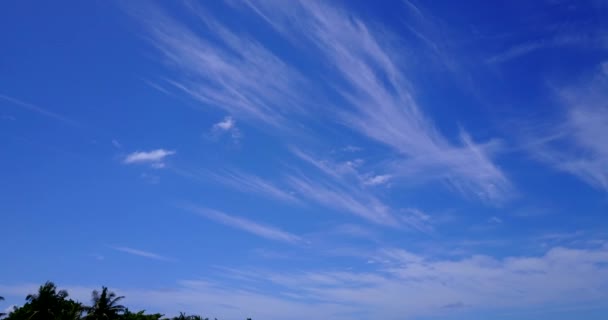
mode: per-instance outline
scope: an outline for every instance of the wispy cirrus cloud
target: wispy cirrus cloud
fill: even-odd
[[[301,196],[327,207],[353,214],[377,224],[391,226],[398,226],[400,222],[392,215],[392,209],[372,194],[361,188],[364,179],[357,168],[361,161],[355,160],[340,162],[317,158],[311,154],[292,147],[291,152],[298,158],[322,173],[324,177],[309,178],[301,174],[287,177],[288,184]]]
[[[289,185],[300,195],[325,206],[331,208],[356,215],[371,222],[388,226],[398,226],[399,222],[393,215],[390,208],[381,201],[372,195],[357,191],[356,189],[349,189],[337,184],[315,182],[307,178],[300,176],[289,176],[288,181]]]
[[[488,63],[502,63],[513,60],[539,50],[544,49],[580,44],[581,40],[580,37],[566,36],[559,36],[561,37],[548,38],[517,44],[500,53],[494,55],[485,60]]]
[[[28,110],[64,123],[73,126],[78,127],[82,125],[75,121],[57,113],[48,110],[24,101],[20,100],[19,99],[2,94],[0,94],[0,99],[8,102],[12,105],[16,106],[20,108]]]
[[[337,226],[330,231],[331,234],[336,234],[350,237],[355,238],[359,238],[373,240],[377,239],[377,234],[372,230],[362,226],[354,224],[343,224]]]
[[[171,65],[176,67],[181,73],[169,83],[206,105],[213,105],[239,117],[251,119],[277,127],[285,128],[287,120],[286,115],[293,112],[300,113],[305,112],[306,101],[302,100],[298,91],[305,87],[305,80],[297,71],[284,62],[272,52],[256,41],[246,36],[231,31],[195,5],[191,3],[188,9],[199,22],[198,28],[204,28],[209,37],[201,37],[188,26],[175,20],[157,8],[148,7],[143,12],[135,13],[150,32],[152,44],[159,50]]]
[[[333,161],[329,159],[320,159],[308,152],[305,152],[298,148],[291,147],[290,150],[296,157],[319,170],[326,175],[336,180],[342,180],[348,177],[354,178],[356,180],[364,180],[360,173],[358,172],[357,167],[361,164],[362,160],[360,159],[356,159],[340,162]]]
[[[211,180],[241,192],[257,194],[269,198],[290,203],[299,203],[300,199],[295,196],[294,192],[289,190],[286,186],[280,184],[258,176],[241,172],[236,170],[218,170],[214,171],[204,170],[187,170],[175,169],[174,171],[180,175],[195,180],[203,182],[207,182]]]
[[[262,224],[240,217],[233,216],[218,210],[195,206],[188,204],[178,206],[184,209],[200,215],[214,221],[236,229],[238,229],[266,239],[284,242],[292,244],[302,243],[303,239],[295,235],[272,226]]]
[[[343,162],[336,162],[331,160],[319,159],[308,153],[295,148],[291,148],[292,153],[297,157],[323,173],[324,177],[309,178],[302,175],[292,175],[287,178],[288,182],[298,194],[320,204],[333,209],[353,214],[377,224],[395,227],[407,227],[429,233],[432,229],[432,220],[429,215],[425,214],[420,210],[412,208],[402,209],[394,208],[387,204],[372,192],[368,187],[386,183],[391,179],[391,175],[375,175],[367,173],[361,173],[361,166],[364,161],[360,159],[350,160]]]
[[[224,185],[239,191],[261,195],[288,203],[301,204],[306,199],[331,209],[356,215],[368,221],[381,225],[397,227],[402,226],[413,227],[418,230],[429,230],[431,221],[430,216],[419,214],[422,212],[415,209],[395,210],[364,188],[365,184],[364,177],[355,169],[356,165],[351,161],[340,163],[315,158],[311,155],[296,149],[292,149],[295,155],[323,173],[325,177],[310,178],[301,174],[284,175],[284,183],[264,179],[258,176],[235,171],[228,170],[213,172],[188,172],[180,170],[175,172],[186,177],[206,182],[210,178]]]
[[[608,30],[603,22],[603,17],[606,13],[605,6],[593,1],[582,4],[576,4],[566,1],[557,1],[549,3],[536,3],[530,5],[542,10],[542,15],[535,10],[524,10],[512,22],[517,21],[516,25],[509,28],[489,28],[484,32],[490,32],[489,39],[498,40],[498,42],[488,41],[479,44],[484,45],[492,44],[494,48],[494,53],[485,59],[486,63],[492,64],[515,63],[521,62],[526,63],[524,59],[531,58],[538,61],[551,59],[563,55],[564,51],[582,53],[596,51],[600,52],[608,49]],[[557,20],[547,20],[547,17],[555,17],[564,15],[569,16],[567,24]],[[502,30],[497,33],[492,34],[492,30]]]
[[[179,280],[169,291],[165,288],[114,288],[117,293],[127,296],[131,304],[138,307],[155,306],[149,310],[171,315],[183,311],[230,318],[249,317],[255,318],[304,320],[316,317],[335,320],[352,319],[354,314],[359,319],[399,319],[426,316],[444,317],[446,313],[494,311],[499,313],[506,308],[509,312],[523,316],[530,312],[548,315],[574,306],[582,310],[597,308],[608,296],[605,289],[608,284],[608,246],[581,248],[553,247],[540,254],[499,258],[485,255],[471,255],[456,259],[440,259],[397,248],[381,248],[371,255],[372,262],[366,272],[340,269],[308,269],[303,267],[293,271],[251,268],[222,268],[217,278],[239,280],[235,281],[210,280],[206,278]],[[36,291],[37,285],[30,284],[0,285],[0,290],[10,297],[21,297]],[[61,289],[67,289],[74,298],[84,301],[90,297],[91,288],[61,285]],[[205,310],[200,309],[201,304],[205,304]]]
[[[252,281],[271,282],[300,297],[301,301],[315,301],[319,303],[336,303],[351,308],[352,312],[362,312],[361,318],[368,319],[388,318],[393,319],[426,315],[438,315],[446,306],[461,305],[470,310],[479,310],[483,308],[507,308],[524,313],[527,308],[537,306],[561,307],[563,303],[588,305],[598,304],[607,295],[602,289],[608,282],[608,269],[604,266],[608,260],[607,248],[579,249],[554,247],[539,256],[516,256],[499,259],[488,256],[470,256],[455,260],[433,259],[401,249],[390,249],[380,250],[375,257],[377,269],[368,272],[328,271],[291,273],[253,272],[249,274]],[[573,301],[571,294],[579,291],[584,292]],[[567,275],[574,270],[576,275]],[[240,278],[248,275],[240,273]]]
[[[126,253],[132,255],[141,257],[155,260],[168,261],[174,261],[174,259],[170,258],[151,252],[132,248],[123,246],[119,246],[115,247],[112,247],[114,250]]]
[[[608,33],[600,28],[587,32],[583,32],[580,30],[575,30],[564,32],[553,31],[553,32],[546,32],[536,36],[535,39],[521,42],[508,47],[502,52],[493,55],[486,59],[486,63],[498,64],[521,58],[527,55],[544,50],[552,50],[563,48],[587,49],[591,48],[602,49],[608,48]],[[584,29],[581,25],[578,27]]]
[[[400,50],[389,39],[385,31],[381,32],[363,20],[332,5],[314,1],[301,1],[292,3],[270,2],[233,4],[248,15],[257,15],[263,23],[267,23],[290,44],[298,49],[302,56],[315,62],[325,76],[303,71],[297,61],[265,46],[264,42],[254,41],[249,33],[231,30],[194,5],[187,9],[200,21],[197,29],[204,30],[205,37],[199,35],[189,26],[174,20],[160,10],[151,10],[152,14],[138,15],[150,33],[154,45],[178,72],[172,84],[206,105],[210,104],[223,109],[240,118],[257,120],[274,127],[302,127],[311,119],[307,117],[322,100],[325,104],[323,121],[345,125],[363,137],[390,148],[400,165],[391,167],[395,172],[388,172],[395,180],[408,181],[411,176],[431,176],[455,186],[461,191],[489,201],[500,201],[508,195],[511,186],[509,180],[491,158],[496,148],[496,143],[476,143],[470,135],[463,133],[460,142],[451,142],[435,126],[415,97],[411,82],[399,56]],[[329,94],[304,94],[310,91]],[[291,126],[295,122],[301,126]]]
[[[148,164],[154,168],[164,168],[165,164],[164,159],[169,156],[174,155],[176,152],[172,150],[160,149],[156,149],[149,151],[137,151],[132,153],[128,155],[124,158],[123,163],[128,164]]]
[[[324,3],[304,0],[296,5],[274,3],[250,4],[281,33],[288,34],[290,39],[306,39],[327,62],[327,69],[336,73],[339,80],[334,88],[346,103],[334,111],[339,120],[366,137],[392,148],[402,159],[405,164],[416,163],[415,168],[408,168],[409,173],[422,174],[428,171],[440,171],[440,177],[458,185],[461,189],[488,200],[500,200],[508,191],[510,183],[503,173],[490,159],[490,150],[483,144],[477,144],[465,133],[460,145],[450,143],[435,127],[418,103],[413,93],[412,86],[397,56],[398,49],[363,21]]]
[[[603,137],[608,136],[608,94],[608,74],[601,65],[600,70],[592,77],[584,83],[559,90],[557,100],[565,109],[560,120],[546,122],[549,129],[539,132],[528,141],[527,148],[536,158],[549,164],[557,169],[574,175],[594,187],[608,192],[608,145]]]
[[[233,171],[228,171],[220,174],[211,174],[212,177],[222,184],[229,186],[241,191],[261,194],[279,200],[288,202],[297,203],[300,201],[293,193],[287,189],[269,181],[253,175],[245,174]]]
[[[111,145],[112,144],[114,148],[119,149],[120,149],[122,148],[122,144],[116,139],[112,139],[111,141]]]

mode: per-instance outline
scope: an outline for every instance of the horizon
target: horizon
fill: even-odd
[[[608,310],[608,2],[600,0],[486,1],[307,1],[72,1],[62,2],[10,1],[0,4],[0,206],[5,260],[0,265],[0,313],[18,304],[49,280],[81,302],[88,302],[92,291],[105,286],[125,298],[124,305],[169,316],[184,312],[222,319],[289,320],[311,319],[510,319],[601,320]]]

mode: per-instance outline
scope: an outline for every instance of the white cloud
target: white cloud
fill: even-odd
[[[211,130],[213,135],[221,135],[226,133],[230,134],[231,138],[236,141],[241,137],[240,131],[236,125],[236,121],[231,116],[227,116],[221,121],[213,125]]]
[[[559,100],[566,110],[562,120],[557,122],[550,122],[550,130],[540,133],[537,137],[531,138],[532,142],[527,145],[528,149],[536,158],[549,164],[562,171],[570,173],[596,188],[608,191],[608,144],[604,138],[608,136],[608,89],[608,75],[603,72],[599,72],[585,84],[563,89],[559,93]]]
[[[122,252],[137,256],[146,258],[150,259],[166,261],[173,261],[173,259],[154,253],[146,251],[135,249],[128,247],[121,246],[117,247],[113,247],[113,249]]]
[[[343,96],[349,107],[336,110],[339,120],[365,136],[392,148],[401,156],[405,166],[415,163],[415,168],[405,168],[410,173],[421,175],[429,171],[439,171],[441,177],[463,190],[487,200],[501,200],[509,188],[509,182],[499,168],[493,164],[489,157],[489,149],[484,145],[477,144],[466,134],[462,135],[461,145],[451,144],[434,126],[417,103],[406,75],[396,58],[398,54],[388,41],[378,35],[362,21],[321,2],[302,1],[297,4],[265,3],[256,4],[257,13],[262,12],[264,17],[278,17],[273,25],[292,39],[306,39],[328,62],[328,68],[335,72],[347,85],[338,88],[337,93]]]
[[[165,167],[164,159],[167,157],[176,153],[175,151],[162,149],[155,149],[157,150],[145,151],[137,151],[127,155],[123,161],[126,164],[148,164],[154,168],[161,168]]]
[[[233,216],[217,210],[206,208],[197,207],[192,205],[183,205],[182,208],[195,213],[214,221],[233,228],[239,229],[266,239],[285,242],[293,244],[297,244],[303,241],[300,237],[274,227],[257,223],[244,218]]]
[[[244,119],[252,119],[276,127],[292,130],[299,128],[313,115],[319,120],[346,125],[364,137],[391,148],[399,165],[389,167],[396,172],[388,172],[395,180],[410,181],[412,176],[431,177],[447,182],[457,190],[491,201],[503,200],[510,189],[510,182],[490,158],[497,145],[491,142],[478,144],[464,132],[459,143],[452,142],[440,133],[418,103],[399,57],[399,51],[388,40],[355,16],[322,2],[302,1],[286,3],[276,2],[247,3],[248,13],[258,15],[297,48],[301,54],[318,61],[320,69],[335,79],[329,88],[319,81],[309,81],[286,59],[255,41],[246,33],[234,33],[192,4],[189,11],[201,20],[197,28],[209,31],[211,40],[199,36],[188,27],[168,17],[158,10],[138,15],[151,33],[154,45],[180,72],[180,78],[171,83],[205,105],[212,104]],[[328,103],[329,98],[321,94],[329,89],[344,102]],[[316,111],[319,105],[324,105],[323,118]],[[223,122],[226,127],[231,122]]]
[[[228,131],[234,128],[236,123],[234,119],[232,117],[228,116],[221,121],[215,124],[214,123],[214,128],[218,129],[219,130]]]
[[[150,33],[152,42],[170,63],[183,72],[180,78],[168,82],[205,105],[210,104],[243,118],[248,118],[278,127],[286,128],[286,114],[293,112],[302,113],[306,104],[297,91],[305,87],[303,79],[296,70],[292,68],[259,43],[248,38],[233,33],[196,5],[192,3],[189,10],[199,21],[197,29],[206,29],[210,34],[209,38],[200,37],[187,26],[166,15],[160,10],[149,6],[147,11],[135,13]]]
[[[375,175],[368,178],[364,183],[364,184],[372,186],[376,186],[385,184],[386,183],[390,180],[392,176],[387,174],[383,175]]]
[[[224,281],[207,278],[180,281],[172,288],[111,288],[119,294],[126,296],[131,305],[172,315],[180,311],[196,313],[205,312],[205,316],[228,318],[278,319],[299,320],[314,318],[335,320],[358,319],[414,319],[420,317],[444,317],[449,314],[466,316],[468,312],[491,311],[498,315],[503,310],[522,315],[534,312],[536,318],[548,318],[553,312],[572,307],[584,309],[604,307],[608,292],[608,246],[585,249],[554,247],[539,255],[498,258],[481,255],[473,255],[457,259],[437,259],[400,249],[390,248],[379,250],[373,257],[375,263],[367,265],[367,271],[354,271],[341,268],[293,271],[263,270],[240,267],[236,269],[223,269],[217,276],[221,279],[233,279],[239,281]],[[0,291],[9,296],[24,296],[35,291],[36,285],[0,285]],[[87,302],[92,289],[79,286],[59,286],[68,289],[72,297]],[[456,305],[467,306],[463,308],[445,308]]]
[[[468,309],[493,309],[508,308],[512,310],[537,306],[546,306],[560,307],[564,304],[577,305],[593,302],[599,302],[608,297],[608,293],[603,289],[608,285],[608,253],[607,248],[589,249],[574,249],[555,247],[540,256],[531,257],[523,256],[500,259],[478,255],[456,260],[442,260],[432,259],[399,249],[381,250],[375,260],[379,262],[377,271],[367,272],[335,271],[291,273],[273,273],[253,272],[251,276],[271,282],[297,294],[305,301],[339,304],[361,313],[361,319],[400,319],[426,315],[437,315],[445,306],[456,304],[466,305]],[[327,315],[323,318],[333,318]]]

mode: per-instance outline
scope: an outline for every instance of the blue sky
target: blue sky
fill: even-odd
[[[512,1],[503,3],[438,1],[342,1],[121,2],[87,1],[49,2],[13,1],[0,4],[0,206],[4,259],[0,266],[0,295],[7,297],[0,309],[19,303],[43,281],[52,280],[84,302],[92,289],[105,285],[126,296],[126,305],[169,314],[186,311],[224,319],[562,319],[602,319],[608,310],[608,7],[605,1]]]

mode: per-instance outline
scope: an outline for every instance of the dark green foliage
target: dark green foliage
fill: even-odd
[[[0,313],[0,318],[1,318],[5,316],[5,313]],[[0,301],[3,301],[4,299],[1,295],[0,297]]]
[[[159,320],[164,316],[161,314],[145,314],[145,311],[143,310],[136,313],[132,313],[127,308],[123,314],[120,319],[125,320]]]
[[[0,313],[1,320],[210,320],[197,315],[188,315],[181,312],[179,316],[171,318],[163,318],[163,314],[145,314],[145,311],[140,311],[136,313],[132,312],[118,302],[125,298],[118,296],[113,292],[109,291],[107,287],[102,287],[101,293],[96,290],[92,292],[92,306],[85,306],[80,303],[68,298],[68,293],[64,290],[58,290],[54,283],[47,282],[41,286],[36,294],[31,294],[26,297],[26,302],[23,306],[14,308],[7,316]],[[0,295],[0,301],[5,300]],[[246,320],[252,320],[250,317]]]
[[[47,320],[51,319],[56,320],[76,320],[80,319],[83,311],[82,304],[69,299],[67,291],[63,290],[58,290],[52,282],[48,282],[40,287],[37,294],[31,294],[26,297],[26,304],[19,308],[16,308],[8,315],[7,320]]]
[[[185,313],[181,312],[179,316],[172,318],[172,320],[204,320],[208,320],[208,318],[204,318],[204,319],[200,316],[196,315],[186,315]]]
[[[116,320],[120,319],[120,315],[125,311],[125,307],[117,303],[125,297],[121,296],[117,296],[114,292],[109,292],[107,287],[102,287],[101,294],[96,290],[93,291],[92,296],[92,306],[87,308],[87,314],[85,319],[90,320]]]

